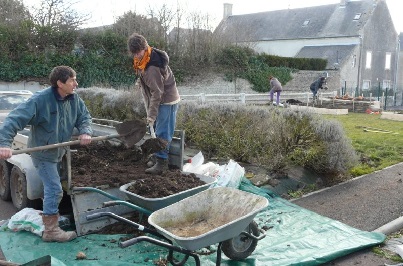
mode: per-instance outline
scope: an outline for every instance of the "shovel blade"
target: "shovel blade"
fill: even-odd
[[[146,123],[141,120],[135,119],[137,120],[132,120],[123,122],[114,126],[120,136],[128,147],[132,147],[142,139],[146,133]]]

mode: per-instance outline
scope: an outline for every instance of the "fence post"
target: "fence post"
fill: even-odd
[[[200,97],[202,104],[204,104],[206,100],[206,98],[205,93],[201,93],[200,96]]]
[[[380,96],[381,92],[380,94],[381,91],[380,82],[378,82],[378,101],[380,100]]]
[[[355,112],[355,104],[354,106],[355,100],[355,92],[352,93],[352,99],[353,97],[352,102],[352,111]]]
[[[245,104],[246,102],[246,97],[245,93],[240,93],[240,99],[242,104]]]
[[[383,104],[385,100],[384,96],[385,98],[385,92],[383,92],[382,95],[382,97],[380,101],[381,107],[383,109],[386,107],[384,105],[383,108],[382,107],[382,102]]]
[[[387,103],[388,97],[388,88],[386,88],[386,90],[385,94],[386,94],[384,106],[384,110],[386,110]]]
[[[307,94],[307,108],[309,105],[309,91]]]

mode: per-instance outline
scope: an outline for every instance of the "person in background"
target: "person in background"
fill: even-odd
[[[317,98],[317,94],[319,90],[324,88],[323,85],[326,85],[326,78],[324,77],[320,77],[320,78],[313,82],[310,86],[310,90],[311,90],[313,94],[313,98],[315,99]]]
[[[278,106],[280,102],[280,95],[282,90],[282,86],[280,82],[278,79],[272,76],[269,76],[270,88],[271,86],[270,95],[270,104],[272,104],[273,103],[274,93],[276,93],[276,105]]]
[[[133,67],[136,74],[140,81],[140,87],[145,105],[147,114],[147,122],[150,127],[155,127],[155,136],[167,142],[167,146],[164,150],[157,152],[153,155],[155,158],[155,164],[151,167],[145,170],[146,173],[153,174],[159,174],[168,169],[168,157],[169,147],[172,140],[175,128],[177,111],[180,98],[174,75],[169,66],[169,58],[166,52],[153,47],[149,46],[147,40],[141,35],[137,33],[133,33],[128,39],[128,49],[133,57]]]
[[[0,127],[0,159],[9,159],[12,155],[11,145],[18,131],[22,130],[28,125],[30,125],[30,134],[28,140],[28,147],[35,147],[49,145],[63,142],[70,141],[74,128],[78,128],[80,142],[81,146],[90,144],[92,132],[91,123],[92,118],[83,101],[75,92],[78,85],[76,78],[76,72],[71,68],[67,66],[56,66],[51,72],[49,76],[51,87],[37,92],[26,101],[10,112]],[[32,152],[31,158],[43,184],[44,190],[42,219],[44,226],[44,231],[42,237],[43,241],[48,242],[64,242],[69,241],[77,237],[76,231],[63,231],[59,226],[59,210],[58,208],[63,196],[63,192],[59,172],[59,165],[65,152],[65,148],[61,147]]]

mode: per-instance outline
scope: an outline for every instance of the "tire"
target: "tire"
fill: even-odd
[[[33,208],[37,208],[40,201],[42,200],[31,200],[27,198],[27,183],[25,174],[21,171],[18,167],[14,166],[11,171],[10,178],[10,191],[11,197],[13,204],[17,209],[19,211],[27,207]]]
[[[11,170],[8,164],[5,160],[0,160],[0,198],[5,201],[9,201],[11,200],[10,185],[10,176]]]
[[[229,258],[233,260],[242,260],[246,258],[253,253],[257,245],[258,240],[248,237],[242,234],[228,240],[222,242],[222,250],[225,255]],[[257,237],[259,235],[259,231],[257,223],[253,221],[243,230]]]

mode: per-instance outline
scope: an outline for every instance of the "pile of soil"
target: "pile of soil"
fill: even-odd
[[[154,175],[146,174],[145,171],[148,167],[144,158],[142,150],[137,146],[130,148],[108,144],[108,142],[99,142],[85,146],[75,146],[72,155],[72,185],[75,187],[110,187],[108,188],[118,187],[136,181],[142,186],[130,186],[128,190],[129,191],[147,198],[155,198],[164,197],[205,184],[205,183],[198,178],[193,174],[184,174],[178,169],[173,169],[166,171],[160,175]]]

